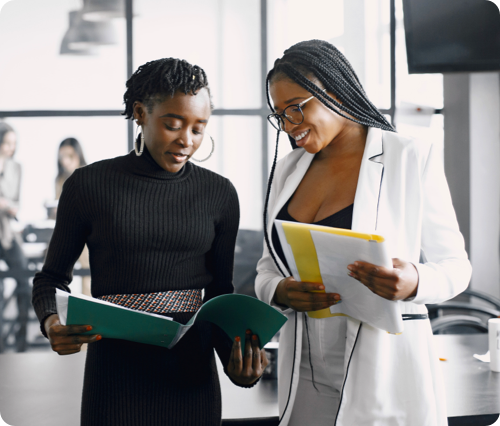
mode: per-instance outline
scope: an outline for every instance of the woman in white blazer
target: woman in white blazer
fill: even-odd
[[[462,292],[468,285],[471,269],[456,218],[439,153],[432,144],[399,136],[368,99],[350,64],[335,47],[325,41],[311,40],[293,46],[276,62],[267,79],[269,105],[273,111],[269,118],[278,131],[286,131],[296,149],[273,166],[266,200],[264,253],[257,267],[256,292],[258,297],[286,314],[288,320],[281,332],[278,365],[280,425],[393,426],[447,426],[446,406],[437,358],[432,346],[432,333],[425,304],[442,302]],[[305,312],[327,308],[341,300],[342,295],[312,291],[325,289],[321,284],[296,282],[289,271],[273,226],[275,218],[347,228],[362,232],[375,232],[384,236],[393,260],[393,270],[358,261],[344,271],[380,296],[398,303],[404,318],[404,332],[399,335],[390,334],[349,317],[309,318]]]

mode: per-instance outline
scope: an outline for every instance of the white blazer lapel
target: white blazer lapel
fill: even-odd
[[[369,128],[358,180],[354,204],[352,225],[352,229],[361,232],[371,232],[376,231],[377,227],[379,197],[382,183],[384,169],[384,165],[380,156],[383,156],[383,148],[382,131],[377,128]]]
[[[271,235],[273,223],[276,217],[283,206],[293,194],[303,178],[309,167],[309,166],[315,156],[304,151],[303,155],[300,158],[295,165],[295,169],[286,179],[282,188],[276,188],[280,191],[277,200],[272,209],[267,226],[268,235]]]

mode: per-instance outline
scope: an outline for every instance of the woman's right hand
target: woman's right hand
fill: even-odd
[[[324,293],[325,288],[323,284],[317,283],[312,283],[298,282],[292,277],[288,277],[279,282],[274,295],[274,301],[279,305],[283,305],[298,311],[314,311],[327,308],[339,302],[341,298],[339,294],[335,293]]]
[[[79,352],[83,343],[92,343],[101,340],[102,336],[98,335],[82,334],[93,329],[90,325],[73,325],[65,326],[60,324],[59,316],[56,314],[52,314],[44,321],[44,327],[53,351],[57,352],[60,355],[67,355]]]

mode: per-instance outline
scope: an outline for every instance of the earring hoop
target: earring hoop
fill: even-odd
[[[197,162],[204,162],[208,160],[212,155],[214,151],[215,146],[214,139],[209,135],[212,145],[211,151],[209,155],[205,158],[201,160],[196,159],[193,157],[191,157],[191,159]]]
[[[137,126],[135,133],[134,148],[136,155],[137,156],[141,156],[143,152],[144,148],[144,133],[142,127],[138,123]],[[141,130],[140,137],[141,143],[140,141],[140,146],[139,151],[137,146],[138,145],[137,142],[138,137],[137,136],[137,132],[140,128]]]

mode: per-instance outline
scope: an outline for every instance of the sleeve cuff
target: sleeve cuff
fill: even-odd
[[[57,312],[52,312],[45,315],[40,322],[40,329],[43,336],[48,339],[48,337],[44,328],[44,324],[47,318],[52,315],[57,314]]]

